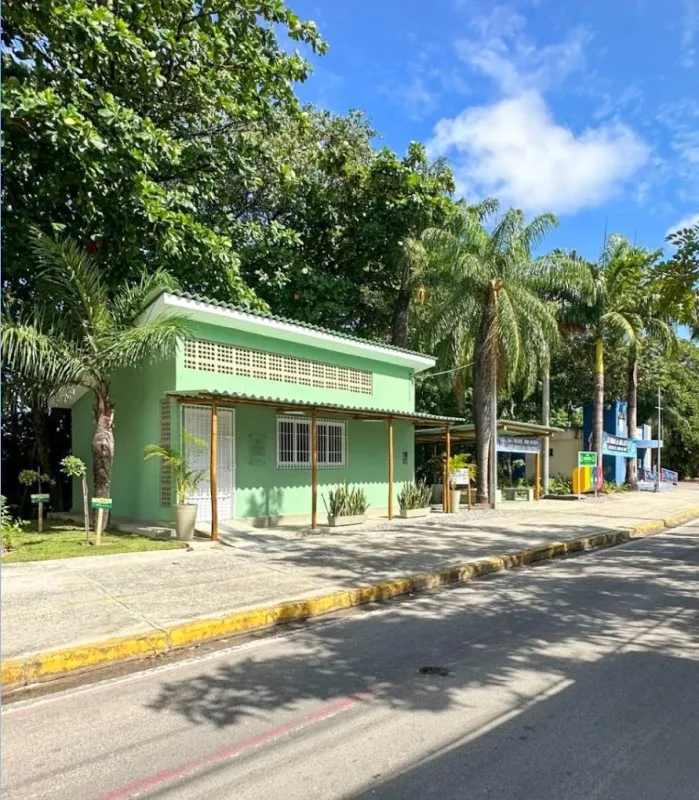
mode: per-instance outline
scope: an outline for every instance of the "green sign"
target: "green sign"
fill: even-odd
[[[93,497],[91,500],[91,508],[96,509],[112,509],[112,498]]]
[[[578,466],[581,467],[589,466],[590,467],[597,467],[597,453],[590,451],[579,451],[578,456]]]
[[[50,499],[50,494],[31,494],[31,503],[33,504],[48,503]]]

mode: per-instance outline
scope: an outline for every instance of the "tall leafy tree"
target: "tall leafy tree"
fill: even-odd
[[[555,306],[542,298],[543,293],[557,288],[573,290],[585,277],[578,263],[567,258],[535,257],[533,252],[557,221],[552,215],[541,215],[528,222],[520,210],[511,209],[488,225],[499,209],[497,201],[490,200],[476,206],[456,204],[446,226],[426,230],[423,240],[430,259],[426,279],[430,308],[425,319],[435,342],[450,342],[449,351],[461,359],[470,347],[472,353],[473,413],[476,428],[477,494],[479,503],[487,500],[487,482],[491,428],[491,400],[496,374],[499,388],[520,381],[531,390],[550,356],[550,348],[558,339]]]
[[[28,232],[31,225],[62,230],[91,251],[112,288],[125,279],[138,278],[142,269],[168,268],[185,286],[228,300],[255,304],[255,297],[240,277],[238,247],[251,236],[245,207],[228,218],[212,219],[209,210],[218,203],[222,186],[235,182],[237,195],[252,198],[263,177],[259,168],[265,139],[277,128],[280,110],[293,117],[298,111],[293,84],[306,78],[309,64],[279,38],[289,38],[322,53],[326,48],[313,22],[302,22],[281,0],[241,0],[221,3],[210,0],[129,0],[87,3],[82,0],[13,0],[2,7],[3,262],[5,283],[31,294],[33,259]],[[277,160],[264,168],[284,171],[284,163]],[[284,234],[272,228],[272,237]]]
[[[654,270],[654,289],[659,292],[663,311],[676,321],[688,327],[693,338],[699,340],[699,224],[672,233],[666,240],[676,249],[670,258]]]
[[[280,313],[331,327],[340,327],[408,346],[410,313],[417,287],[415,276],[419,268],[419,235],[425,227],[442,222],[453,186],[452,172],[444,161],[430,162],[423,147],[413,142],[402,158],[387,148],[374,149],[375,132],[360,112],[339,116],[307,107],[302,122],[283,115],[278,133],[265,144],[270,150],[269,163],[284,161],[290,169],[282,174],[270,170],[254,201],[261,238],[251,239],[242,252],[243,272],[247,282]],[[265,226],[281,226],[290,236],[271,243],[263,241]],[[212,209],[212,213],[235,213],[248,199],[232,197],[230,208]]]
[[[159,290],[175,285],[166,273],[158,271],[142,275],[138,281],[124,283],[112,295],[100,268],[90,256],[70,239],[54,240],[42,233],[36,233],[33,249],[39,283],[46,290],[30,312],[15,314],[7,301],[3,310],[2,351],[4,364],[12,373],[55,392],[81,388],[92,392],[95,428],[92,443],[93,469],[93,488],[96,495],[109,497],[114,449],[114,407],[111,400],[110,383],[116,371],[173,354],[180,337],[186,332],[186,321],[178,317],[159,317],[149,320],[142,318],[142,314]]]

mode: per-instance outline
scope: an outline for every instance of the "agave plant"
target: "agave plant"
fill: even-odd
[[[409,510],[426,508],[430,505],[431,493],[431,487],[427,485],[423,480],[419,482],[408,482],[404,484],[398,496],[399,509],[404,510]]]
[[[369,506],[364,490],[359,487],[349,487],[347,483],[344,483],[335,490],[328,491],[328,498],[327,503],[323,495],[323,501],[329,516],[336,518],[346,516],[360,516],[366,513]]]

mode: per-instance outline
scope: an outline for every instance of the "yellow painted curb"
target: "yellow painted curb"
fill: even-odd
[[[429,590],[453,583],[466,582],[482,576],[541,561],[558,558],[571,553],[616,545],[679,525],[699,517],[699,505],[663,519],[648,521],[627,529],[618,529],[560,542],[553,542],[536,548],[480,559],[444,568],[432,573],[423,573],[316,597],[281,603],[273,606],[239,611],[220,617],[192,621],[166,629],[38,654],[19,659],[3,660],[0,665],[0,680],[2,687],[8,688],[57,677],[108,664],[159,655],[181,648],[293,621],[297,621],[409,593]]]

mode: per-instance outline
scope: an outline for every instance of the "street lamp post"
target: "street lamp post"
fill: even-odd
[[[657,407],[658,415],[658,433],[657,431],[658,441],[657,460],[656,467],[657,471],[656,478],[656,492],[661,492],[661,460],[662,438],[662,409],[661,390],[659,386],[658,391],[658,403]]]

